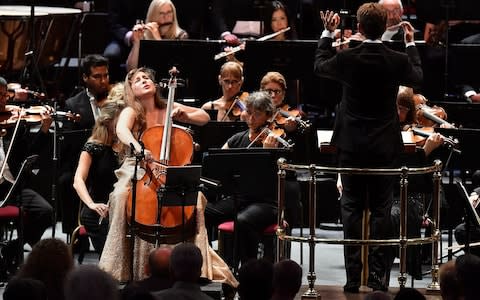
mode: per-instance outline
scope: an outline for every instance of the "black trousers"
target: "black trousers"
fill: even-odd
[[[102,220],[102,222],[100,225],[99,222],[100,216],[94,211],[83,205],[81,212],[80,219],[81,224],[83,224],[91,241],[96,252],[100,255],[103,251],[104,246],[108,232],[108,217]]]
[[[238,240],[239,259],[243,264],[250,259],[257,258],[258,246],[264,229],[276,221],[277,211],[277,207],[274,203],[254,202],[247,203],[243,201],[239,201],[239,205],[237,215],[237,228],[235,228]],[[234,201],[232,197],[225,197],[214,203],[208,201],[205,211],[205,220],[210,240],[212,239],[213,229],[223,222],[234,219],[235,209]]]
[[[23,190],[22,189],[18,198],[25,214],[24,223],[24,242],[33,247],[41,238],[46,229],[52,225],[53,209],[51,205],[39,194],[33,190],[28,188]]]
[[[399,179],[394,176],[372,175],[351,175],[341,174],[343,189],[341,200],[341,214],[345,239],[362,239],[362,220],[364,208],[368,208],[370,212],[370,225],[369,239],[387,239],[391,231],[391,211],[393,200],[394,182]],[[341,152],[338,155],[340,167],[385,168],[396,166],[396,155],[381,155]],[[383,281],[384,286],[389,284],[385,282],[390,251],[386,246],[370,246],[368,258],[369,270],[369,281]],[[344,246],[344,254],[347,283],[360,284],[362,266],[360,246]]]

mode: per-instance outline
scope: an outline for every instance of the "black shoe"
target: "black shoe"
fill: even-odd
[[[387,286],[384,283],[380,276],[379,276],[375,273],[371,272],[369,275],[369,276],[367,284],[368,287],[373,289],[373,291],[384,291],[384,292],[388,290]]]
[[[359,290],[360,284],[355,282],[347,282],[349,283],[345,284],[343,288],[344,292],[351,293],[359,293]]]

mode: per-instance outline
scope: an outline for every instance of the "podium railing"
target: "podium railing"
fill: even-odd
[[[309,243],[309,271],[307,277],[309,287],[302,297],[308,299],[312,298],[317,299],[319,295],[314,287],[316,278],[315,271],[315,244],[320,243],[350,245],[372,245],[383,246],[400,245],[400,269],[398,281],[401,288],[405,287],[406,281],[406,251],[408,245],[432,244],[432,266],[431,271],[432,281],[427,287],[427,293],[438,293],[440,289],[438,278],[438,256],[439,252],[438,243],[440,236],[440,205],[441,161],[436,160],[432,166],[413,168],[406,167],[387,169],[348,168],[325,167],[313,165],[297,165],[287,163],[283,157],[277,161],[278,169],[278,227],[277,231],[278,243],[276,258],[284,257],[283,248],[283,241]],[[367,239],[332,239],[318,238],[315,233],[316,215],[316,182],[315,177],[317,173],[364,175],[400,176],[400,230],[398,239],[371,240]],[[432,232],[430,237],[420,238],[407,238],[407,197],[408,175],[433,173],[433,196]],[[309,214],[309,235],[305,237],[291,236],[286,234],[286,230],[284,226],[285,190],[285,183],[286,171],[308,171],[310,175],[308,196]]]

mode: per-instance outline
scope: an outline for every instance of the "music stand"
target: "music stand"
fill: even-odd
[[[234,201],[235,211],[237,211],[238,205],[238,199],[245,198],[255,202],[276,201],[277,191],[276,162],[279,157],[287,155],[288,151],[284,149],[244,148],[236,149],[209,149],[204,158],[202,164],[203,166],[202,175],[206,177],[220,181],[221,185],[218,189],[218,194],[231,195]],[[234,223],[233,246],[233,268],[236,273],[238,264],[238,257],[237,252],[238,246],[238,240],[236,228],[236,213],[234,213],[233,219]]]
[[[199,127],[195,132],[196,141],[199,143],[201,151],[206,151],[212,148],[221,148],[225,143],[228,139],[236,133],[246,130],[248,127],[245,122],[230,122],[210,121],[203,126]]]
[[[140,46],[138,66],[144,66],[154,69],[157,73],[158,80],[164,77],[169,69],[174,65],[180,72],[179,77],[185,80],[185,87],[178,90],[178,98],[191,98],[203,100],[214,98],[218,93],[218,79],[216,75],[219,71],[222,62],[213,60],[215,54],[221,51],[221,44],[217,41],[187,40],[140,40]]]
[[[461,181],[457,180],[456,185],[458,191],[463,201],[465,209],[465,225],[466,235],[465,244],[464,248],[466,253],[470,253],[470,229],[471,225],[475,226],[476,228],[480,228],[480,218],[476,211],[476,209],[470,201],[468,192],[464,186]]]

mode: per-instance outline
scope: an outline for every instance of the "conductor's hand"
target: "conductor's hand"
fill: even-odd
[[[327,10],[326,12],[320,11],[320,16],[322,20],[325,29],[329,31],[330,32],[334,32],[337,28],[340,23],[340,16],[336,13],[332,11]]]
[[[405,43],[415,42],[414,41],[414,28],[409,22],[405,21],[401,22],[401,27],[403,28],[404,32],[404,39]]]

